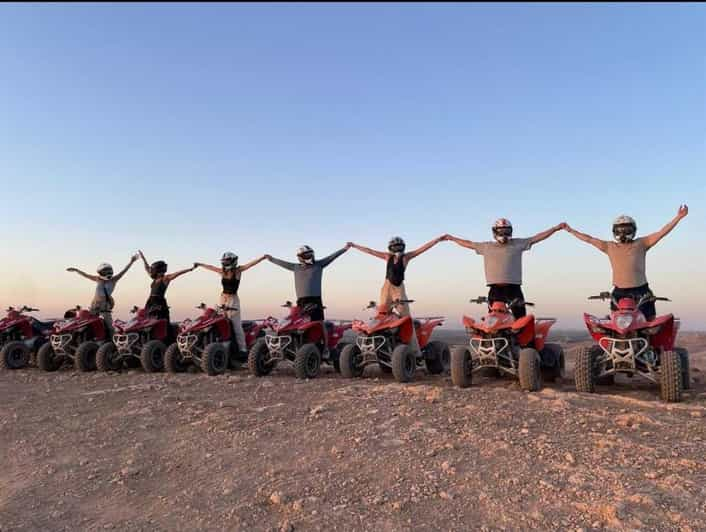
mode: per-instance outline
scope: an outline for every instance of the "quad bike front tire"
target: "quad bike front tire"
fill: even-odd
[[[542,370],[544,380],[548,382],[555,382],[565,378],[565,356],[561,345],[554,343],[546,343],[543,352],[547,351],[551,352],[551,356],[555,363],[553,366]]]
[[[228,362],[229,354],[227,349],[219,342],[214,342],[208,345],[207,345],[202,354],[201,361],[201,370],[211,376],[223,374],[226,370],[228,366]]]
[[[188,365],[183,359],[177,343],[173,343],[166,349],[164,360],[166,372],[175,373],[182,373],[187,371]]]
[[[682,398],[682,391],[683,387],[682,380],[682,370],[680,357],[678,352],[674,351],[666,351],[661,354],[660,381],[660,398],[666,402],[680,402]]]
[[[437,341],[432,341],[426,346],[431,356],[425,359],[425,364],[428,372],[433,375],[445,374],[449,371],[451,354],[449,347],[445,342]]]
[[[357,378],[362,376],[364,371],[364,366],[359,363],[359,357],[361,353],[360,348],[354,344],[346,344],[342,350],[340,356],[340,372],[343,377],[348,378]]]
[[[248,355],[248,368],[252,375],[259,377],[269,375],[276,364],[269,360],[269,349],[268,349],[265,338],[258,338],[254,345],[252,346]]]
[[[518,373],[521,390],[532,392],[537,391],[542,388],[542,379],[540,355],[534,348],[525,348],[520,350],[518,368]]]
[[[80,344],[76,350],[74,363],[77,370],[83,372],[87,372],[96,370],[96,354],[100,346],[96,342],[90,341],[85,341]]]
[[[31,354],[30,350],[24,342],[18,341],[11,341],[6,343],[0,351],[0,370],[14,370],[26,367],[29,363]]]
[[[40,370],[51,372],[58,370],[63,361],[63,356],[57,356],[50,342],[47,342],[41,346],[37,354],[37,364]]]
[[[318,349],[314,343],[308,343],[301,346],[297,351],[295,355],[294,364],[295,374],[298,379],[312,379],[318,376],[320,370],[321,356]]]
[[[119,371],[123,365],[116,346],[111,342],[106,342],[98,348],[95,356],[96,362],[96,367],[98,371],[106,372],[109,371]]]
[[[140,352],[140,359],[141,365],[145,372],[149,373],[156,372],[160,372],[164,370],[165,362],[165,356],[167,348],[165,344],[161,340],[153,339],[144,344]]]
[[[393,350],[391,360],[392,372],[396,380],[401,383],[409,382],[413,380],[416,369],[416,358],[411,347],[407,344],[400,344]]]
[[[682,381],[682,390],[690,390],[691,388],[690,362],[688,350],[684,348],[675,348],[674,350],[679,356],[681,365]]]
[[[577,354],[575,362],[574,375],[575,385],[577,392],[593,393],[595,389],[594,364],[595,358],[593,347],[582,347]]]
[[[451,361],[450,365],[451,373],[451,379],[453,384],[461,388],[466,388],[471,386],[472,382],[472,360],[470,352],[468,348],[464,346],[455,346],[451,352]]]

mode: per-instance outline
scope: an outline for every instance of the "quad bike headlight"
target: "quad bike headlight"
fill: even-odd
[[[619,328],[623,329],[627,329],[632,324],[633,320],[633,316],[631,315],[621,315],[623,316],[618,316],[616,319],[616,324]]]

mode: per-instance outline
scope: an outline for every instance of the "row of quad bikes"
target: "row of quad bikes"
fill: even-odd
[[[193,366],[212,376],[246,364],[255,376],[267,376],[281,362],[290,361],[298,378],[316,378],[322,363],[328,363],[348,379],[362,376],[366,366],[374,365],[400,382],[411,382],[418,368],[425,367],[431,375],[450,371],[453,384],[463,388],[471,385],[475,373],[496,376],[508,375],[519,380],[520,387],[527,391],[538,391],[545,381],[553,382],[565,375],[565,355],[560,345],[546,341],[555,319],[528,315],[515,320],[510,310],[520,301],[489,303],[486,297],[478,297],[470,302],[489,305],[487,314],[478,320],[465,315],[462,320],[469,337],[468,345],[451,349],[443,342],[431,340],[433,330],[444,323],[444,317],[415,318],[399,315],[398,307],[413,300],[397,300],[386,306],[367,305],[376,312],[369,320],[311,321],[307,309],[287,303],[288,315],[283,319],[268,318],[243,322],[248,350],[247,356],[239,354],[227,312],[234,309],[223,306],[211,308],[202,303],[197,308],[203,311],[198,318],[177,324],[148,315],[144,309],[133,308],[130,321],[115,321],[112,340],[102,318],[79,307],[66,312],[63,320],[41,321],[30,315],[36,308],[8,308],[6,317],[0,321],[0,369],[19,369],[33,362],[41,369],[53,372],[68,362],[81,371],[100,370],[111,371],[140,366],[147,372],[161,371],[182,372]],[[616,374],[639,375],[659,385],[662,400],[680,402],[682,391],[691,387],[688,350],[674,346],[680,322],[671,313],[648,321],[639,309],[648,297],[636,301],[630,297],[611,301],[616,309],[603,319],[584,313],[584,321],[595,343],[578,351],[574,373],[577,392],[595,392],[595,385],[612,385]],[[357,335],[354,344],[341,341],[349,328]],[[588,299],[611,300],[610,293],[604,292]],[[420,350],[411,348],[412,335],[416,335]]]

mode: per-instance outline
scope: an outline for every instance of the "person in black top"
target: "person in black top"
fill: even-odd
[[[247,356],[247,348],[245,336],[241,320],[241,306],[237,292],[239,287],[242,272],[246,271],[264,260],[267,257],[264,255],[252,261],[241,266],[237,265],[238,256],[231,252],[226,252],[222,255],[221,262],[221,268],[203,263],[194,263],[194,267],[201,267],[221,275],[222,291],[220,298],[220,304],[235,310],[227,310],[226,314],[232,322],[233,329],[236,340],[241,356]]]
[[[394,300],[408,300],[404,284],[406,267],[412,259],[420,255],[442,241],[442,237],[435,238],[412,252],[405,253],[406,246],[404,240],[398,236],[390,239],[388,246],[388,252],[374,250],[351,242],[350,246],[363,252],[386,261],[386,277],[381,291],[379,304],[387,309]],[[403,302],[396,307],[401,316],[410,316],[409,304]],[[416,333],[412,338],[411,348],[419,351]]]
[[[150,294],[145,304],[145,308],[147,315],[158,319],[163,319],[170,320],[169,308],[165,296],[166,291],[171,281],[184,274],[194,270],[196,266],[169,274],[167,274],[167,264],[161,260],[149,264],[141,250],[140,249],[139,254],[143,261],[147,273],[153,280],[150,286]]]

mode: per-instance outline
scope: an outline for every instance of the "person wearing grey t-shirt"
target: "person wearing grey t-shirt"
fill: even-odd
[[[309,316],[312,321],[325,321],[322,297],[322,279],[323,269],[352,247],[348,244],[341,249],[322,259],[315,260],[314,250],[307,245],[301,246],[297,252],[298,263],[294,263],[275,258],[268,254],[264,256],[271,262],[294,273],[295,289],[297,300],[297,306]],[[323,353],[327,352],[328,346],[326,326],[324,329],[324,337]]]
[[[444,234],[444,240],[450,240],[463,247],[474,250],[484,257],[484,266],[487,286],[489,287],[488,300],[489,305],[496,301],[501,301],[511,304],[512,315],[517,319],[526,315],[526,307],[524,303],[524,296],[521,289],[522,279],[522,253],[529,250],[531,246],[546,239],[558,231],[566,227],[565,223],[560,224],[529,238],[512,238],[512,225],[508,219],[500,218],[493,224],[492,231],[495,242],[475,242]]]
[[[615,301],[628,296],[638,301],[645,295],[652,295],[646,276],[646,253],[674,228],[688,213],[688,205],[681,205],[679,209],[677,215],[659,231],[640,238],[635,238],[637,229],[636,222],[632,217],[623,215],[614,220],[612,228],[615,242],[605,241],[580,232],[568,226],[567,231],[579,239],[592,245],[607,255],[610,261],[612,269],[612,282],[614,287],[611,300],[611,309],[615,310]],[[640,308],[646,319],[650,321],[656,317],[656,310],[654,300],[643,302]]]

